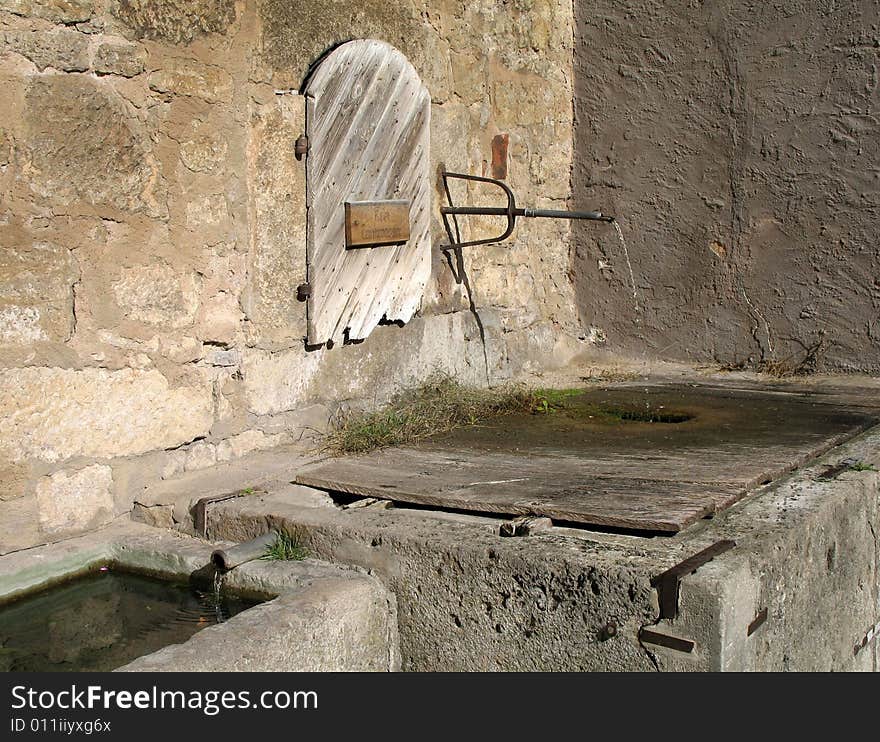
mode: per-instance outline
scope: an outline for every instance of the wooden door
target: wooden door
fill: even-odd
[[[321,63],[306,87],[306,124],[309,147],[307,162],[307,262],[310,293],[308,300],[308,343],[313,345],[366,338],[381,320],[408,322],[420,306],[423,290],[430,276],[430,212],[431,206],[429,141],[430,97],[414,68],[400,52],[382,41],[358,40],[341,45]],[[345,203],[403,200],[409,203],[409,238],[404,244],[346,248]]]

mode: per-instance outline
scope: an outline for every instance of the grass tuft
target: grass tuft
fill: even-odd
[[[308,556],[308,551],[305,547],[301,545],[296,537],[288,532],[283,531],[278,533],[275,541],[267,547],[262,559],[272,561],[300,561],[304,559]]]
[[[878,470],[873,465],[869,464],[859,461],[857,461],[850,466],[850,470],[858,472],[867,471],[875,472]]]
[[[351,414],[337,421],[336,428],[327,438],[325,448],[333,454],[360,454],[389,446],[414,443],[461,427],[481,424],[493,418],[518,413],[522,414],[548,412],[559,402],[554,396],[517,386],[488,389],[464,386],[447,376],[436,376],[422,386],[402,393],[394,398],[389,405],[375,412]]]
[[[462,427],[479,425],[500,417],[517,414],[548,415],[559,413],[567,417],[586,418],[597,424],[644,423],[681,423],[693,419],[689,413],[661,409],[647,410],[586,403],[578,397],[584,393],[584,389],[532,389],[522,386],[511,386],[489,389],[465,386],[446,376],[439,376],[420,387],[401,393],[382,409],[367,413],[351,413],[337,419],[334,430],[325,438],[323,449],[332,455],[361,454],[391,446],[412,444]]]

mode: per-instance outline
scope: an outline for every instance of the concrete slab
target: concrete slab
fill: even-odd
[[[880,522],[880,467],[880,429],[871,429],[768,485],[760,485],[731,508],[674,536],[644,536],[556,526],[539,535],[509,538],[499,536],[502,518],[382,503],[343,509],[324,493],[289,483],[305,460],[266,453],[265,493],[219,503],[208,510],[209,528],[215,538],[242,542],[274,527],[291,529],[317,558],[342,566],[357,566],[381,582],[397,601],[402,667],[407,670],[880,670],[880,648],[873,629],[880,620],[880,549],[876,536]],[[880,398],[880,380],[851,377],[768,380],[751,374],[706,372],[697,378],[737,389],[762,389],[787,394],[811,391],[814,402],[849,405],[873,413]],[[721,539],[733,539],[737,546],[682,579],[676,618],[661,619],[654,577]],[[155,503],[183,501],[182,514],[204,492],[195,479],[183,487],[170,487]],[[544,386],[570,386],[586,375],[610,373],[599,368],[573,370],[540,380]],[[645,629],[694,644],[688,653],[645,641]],[[694,369],[669,366],[663,379],[680,383],[694,379]],[[844,468],[828,480],[821,475],[845,459],[861,462],[860,470]],[[621,370],[614,385],[644,385],[645,381]],[[64,557],[65,544],[46,547]]]

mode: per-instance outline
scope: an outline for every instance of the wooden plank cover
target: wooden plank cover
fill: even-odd
[[[329,491],[363,495],[442,508],[498,514],[546,516],[560,521],[641,531],[677,532],[699,519],[730,506],[754,488],[804,464],[878,422],[879,411],[839,402],[833,405],[787,393],[640,387],[633,390],[587,392],[586,398],[615,403],[634,395],[674,409],[675,400],[697,415],[692,422],[679,425],[604,426],[583,421],[575,429],[561,414],[504,418],[486,425],[463,429],[420,446],[392,448],[361,456],[330,459],[305,467],[295,478],[297,483]]]
[[[417,309],[430,274],[430,220],[431,198],[429,145],[430,97],[414,68],[402,54],[388,44],[373,40],[357,40],[339,46],[319,66],[305,89],[309,152],[307,160],[307,265],[311,292],[308,302],[308,344],[364,339],[383,318],[392,321],[409,321]],[[345,202],[408,200],[410,237],[404,244],[346,250],[345,236]]]
[[[589,467],[574,459],[476,453],[462,451],[395,448],[356,458],[338,459],[306,468],[296,476],[296,483],[320,489],[466,511],[516,515],[540,515],[563,521],[648,531],[675,532],[716,510],[715,500],[727,503],[744,489],[731,483],[685,483],[636,478],[593,476]]]

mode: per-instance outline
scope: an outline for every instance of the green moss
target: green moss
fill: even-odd
[[[583,389],[537,389],[533,394],[533,403],[531,411],[536,414],[546,414],[557,410],[566,408],[570,399],[583,393]]]

